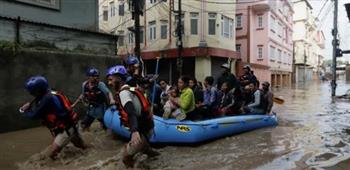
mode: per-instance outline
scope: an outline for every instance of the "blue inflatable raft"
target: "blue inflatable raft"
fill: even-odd
[[[154,133],[150,140],[152,144],[153,143],[197,143],[206,141],[235,134],[253,130],[255,129],[272,126],[276,126],[278,124],[276,115],[244,115],[240,116],[230,116],[217,118],[208,120],[198,121],[182,121],[180,122],[175,119],[168,119],[166,120],[158,116],[154,116],[154,121],[155,125],[154,129]],[[121,125],[120,120],[119,112],[117,111],[112,112],[109,108],[105,113],[104,120],[107,127],[113,130],[117,134],[126,138],[130,138],[130,133],[127,128]]]

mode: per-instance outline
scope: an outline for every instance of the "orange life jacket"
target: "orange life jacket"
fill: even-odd
[[[153,114],[151,111],[150,106],[151,106],[148,100],[147,99],[138,88],[133,87],[129,87],[121,90],[121,91],[125,90],[129,90],[131,92],[136,95],[139,100],[141,104],[142,109],[141,114],[145,114],[142,116],[146,116],[147,120],[148,121],[153,123]],[[120,99],[119,93],[116,93],[117,102],[118,108],[118,110],[120,114],[120,118],[122,125],[129,128],[130,126],[128,116],[128,114],[123,107],[121,102]]]
[[[67,113],[63,118],[58,117],[56,113],[51,113],[47,114],[45,120],[44,119],[44,123],[51,131],[60,130],[65,130],[65,129],[70,127],[76,125],[79,119],[78,114],[72,110],[71,103],[67,97],[60,92],[55,91],[51,91],[51,94],[57,97],[62,105],[63,105],[64,109]]]

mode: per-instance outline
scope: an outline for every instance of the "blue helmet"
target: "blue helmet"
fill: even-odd
[[[125,67],[121,65],[117,65],[110,67],[107,71],[106,77],[107,75],[107,77],[113,75],[118,74],[124,76],[128,75],[127,74],[127,71]]]
[[[26,81],[25,86],[26,89],[29,93],[34,94],[41,93],[45,93],[48,89],[48,82],[46,78],[42,76],[34,76],[32,77],[31,77]]]
[[[126,64],[128,65],[132,65],[140,63],[139,62],[138,58],[135,56],[128,56],[127,61],[126,59]]]
[[[92,77],[99,76],[99,70],[93,67],[91,68],[89,68],[86,73],[87,76]]]

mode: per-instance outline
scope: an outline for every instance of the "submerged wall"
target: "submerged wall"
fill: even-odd
[[[27,101],[31,100],[33,98],[24,90],[24,83],[27,78],[34,75],[42,75],[47,77],[51,87],[63,91],[71,100],[75,100],[81,91],[81,84],[85,79],[85,72],[87,68],[92,66],[101,70],[101,78],[103,81],[107,67],[120,63],[118,57],[75,54],[52,52],[47,51],[45,52],[22,50],[16,53],[12,51],[5,51],[0,49],[0,119],[0,133],[15,130],[27,128],[39,125],[39,121],[31,121],[23,116],[18,112],[18,108]]]

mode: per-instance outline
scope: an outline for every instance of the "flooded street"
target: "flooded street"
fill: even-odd
[[[349,101],[341,101],[331,102],[329,81],[322,83],[313,83],[298,86],[294,89],[279,89],[275,91],[275,96],[282,96],[286,101],[284,105],[275,105],[273,110],[278,113],[279,123],[277,127],[261,129],[217,140],[197,146],[165,146],[156,148],[162,154],[156,158],[148,159],[140,163],[139,169],[263,169],[350,169],[350,112]],[[35,154],[39,151],[43,151],[51,143],[48,131],[42,128],[36,128],[27,130],[4,134],[0,134],[0,169],[24,169],[125,169],[121,164],[119,152],[123,145],[122,141],[107,135],[102,131],[94,130],[84,134],[84,137],[92,147],[86,151],[81,151],[70,146],[62,152],[58,160],[51,161],[44,157],[43,153]],[[337,95],[343,94],[350,88],[350,84],[338,82]],[[20,162],[16,167],[15,162]]]

